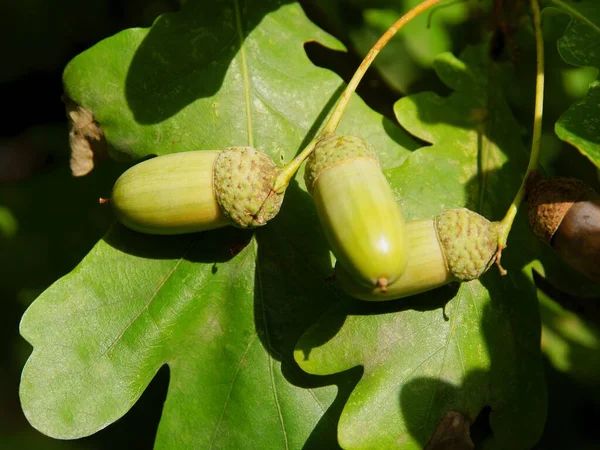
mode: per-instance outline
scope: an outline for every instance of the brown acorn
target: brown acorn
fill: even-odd
[[[555,178],[553,179],[535,179],[530,182],[528,187],[529,221],[534,233],[543,241],[549,245],[569,264],[595,282],[600,284],[600,195],[589,186],[579,180],[570,178]]]

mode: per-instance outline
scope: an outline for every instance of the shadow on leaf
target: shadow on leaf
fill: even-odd
[[[460,387],[436,378],[417,378],[404,385],[400,392],[400,404],[408,427],[408,431],[426,450],[441,449],[453,450],[474,448],[473,443],[479,443],[490,435],[479,436],[476,440],[472,438],[471,425],[476,422],[481,406],[469,398],[478,394],[468,389],[484,384],[489,376],[489,372],[479,371],[471,371]],[[461,416],[461,423],[454,426],[443,426],[451,411]],[[461,432],[455,428],[463,428]],[[431,434],[432,429],[436,430]]]
[[[333,271],[330,253],[310,196],[294,182],[287,191],[288,201],[284,203],[282,210],[267,228],[259,230],[257,234],[258,248],[258,257],[255,288],[255,312],[256,328],[264,347],[275,359],[288,361],[296,370],[296,364],[293,359],[294,346],[306,328],[315,321],[318,316],[338,300],[339,296],[329,280]]]
[[[191,262],[210,263],[222,263],[230,260],[244,248],[248,245],[252,237],[252,231],[238,229],[233,227],[229,227],[198,233],[169,236],[163,236],[144,234],[129,229],[119,223],[115,223],[109,232],[104,236],[103,240],[112,247],[121,252],[148,259],[176,259],[183,258]]]
[[[270,0],[261,2],[240,0],[230,1],[218,0],[209,5],[201,1],[187,1],[179,13],[163,15],[156,21],[134,55],[126,80],[126,97],[137,122],[144,124],[159,124],[200,98],[210,97],[219,91],[227,71],[232,69],[232,61],[238,53],[247,35],[260,23],[264,16],[291,1]],[[245,69],[235,68],[240,71]]]
[[[327,243],[322,231],[311,197],[293,181],[287,192],[287,200],[278,216],[266,227],[257,231],[258,250],[254,299],[254,315],[256,331],[264,348],[273,359],[281,362],[281,371],[286,380],[294,386],[310,389],[333,385],[337,385],[338,391],[333,403],[323,411],[323,415],[313,430],[304,448],[339,448],[337,442],[337,424],[342,410],[362,371],[358,369],[326,377],[319,377],[307,374],[299,368],[293,357],[295,344],[302,334],[330,305],[338,300],[338,295],[327,279],[333,270]]]
[[[312,349],[322,346],[337,336],[345,321],[347,316],[365,316],[387,314],[395,314],[410,310],[421,311],[434,311],[439,309],[439,313],[446,321],[445,305],[455,297],[458,289],[458,284],[453,283],[426,293],[392,301],[372,302],[359,300],[349,297],[340,291],[336,291],[340,300],[323,314],[312,328],[296,344],[296,349],[303,352],[305,361],[309,358]]]
[[[480,280],[489,294],[490,301],[481,306],[479,332],[484,336],[485,348],[473,347],[476,341],[452,336],[455,331],[452,327],[444,345],[439,377],[421,377],[412,380],[402,387],[400,394],[400,406],[410,434],[424,446],[430,440],[431,432],[448,411],[457,411],[465,415],[473,424],[484,407],[490,407],[489,426],[481,418],[476,432],[471,428],[471,437],[476,446],[488,440],[490,444],[505,448],[530,448],[541,434],[545,420],[546,398],[538,346],[540,331],[536,301],[531,284],[521,271],[512,270],[506,278],[495,272],[485,274]],[[487,353],[487,362],[484,357],[478,364],[484,367],[464,373],[465,367],[474,367],[468,361],[473,358],[481,358],[481,352]],[[520,412],[525,410],[534,411],[533,420],[524,421],[520,419]],[[455,311],[461,322],[472,319],[464,316],[465,311]],[[461,379],[461,385],[453,385],[446,380]],[[523,295],[513,295],[520,291]]]

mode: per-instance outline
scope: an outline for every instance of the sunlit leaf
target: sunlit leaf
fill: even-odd
[[[170,366],[170,384],[156,440],[156,448],[335,448],[337,417],[355,376],[339,376],[323,380],[300,371],[291,354],[303,330],[332,303],[325,277],[331,273],[331,257],[300,175],[287,192],[283,210],[268,226],[254,234],[229,228],[195,235],[166,237],[140,235],[116,224],[72,272],[54,284],[33,303],[22,318],[21,333],[35,349],[24,369],[20,391],[23,408],[32,425],[50,436],[69,439],[85,436],[111,424],[129,410],[162,365]],[[273,0],[186,2],[181,12],[161,16],[150,29],[129,29],[103,41],[74,59],[64,71],[65,93],[77,103],[91,110],[104,132],[113,157],[129,159],[189,150],[220,149],[235,145],[252,145],[269,154],[277,163],[290,160],[316,132],[343,87],[339,77],[312,64],[302,49],[312,39],[339,50],[341,45],[308,21],[297,4]],[[400,128],[371,111],[356,97],[343,120],[340,131],[361,136],[376,146],[385,167],[396,167],[417,144]]]
[[[450,411],[458,411],[473,421],[485,406],[491,407],[490,423],[493,436],[487,436],[486,448],[531,448],[543,430],[546,402],[539,347],[540,325],[534,287],[523,271],[539,247],[521,214],[509,238],[502,262],[510,273],[504,278],[493,268],[479,280],[441,288],[421,295],[382,304],[343,300],[305,334],[296,347],[296,361],[309,373],[328,375],[362,365],[364,373],[343,411],[339,427],[339,441],[344,448],[358,449],[377,448],[419,449],[425,446],[439,421]],[[408,219],[431,218],[445,208],[467,206],[483,213],[491,219],[500,219],[519,186],[526,163],[526,151],[519,137],[519,127],[500,94],[491,95],[487,83],[489,72],[486,48],[471,48],[459,59],[449,54],[440,55],[434,63],[438,76],[455,91],[446,99],[427,92],[401,99],[394,108],[399,121],[414,136],[433,144],[413,152],[401,166],[386,172]]]

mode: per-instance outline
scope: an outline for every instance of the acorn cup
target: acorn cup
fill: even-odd
[[[280,170],[268,156],[251,147],[234,147],[220,151],[194,151],[178,153],[156,157],[133,166],[121,175],[114,185],[110,202],[119,221],[131,229],[144,233],[164,235],[188,233],[209,230],[231,225],[241,228],[252,228],[264,225],[279,212],[284,195],[273,191],[273,183]]]
[[[549,245],[570,265],[596,283],[600,283],[600,195],[580,180],[569,178],[539,179],[533,177],[528,184],[529,220],[530,225],[536,235],[544,242]]]
[[[478,278],[489,269],[496,260],[498,245],[498,235],[500,224],[496,222],[491,222],[482,216],[465,208],[446,210],[433,219],[411,221],[406,223],[406,233],[408,264],[405,271],[395,282],[391,283],[383,290],[379,287],[368,288],[356,282],[355,278],[348,273],[343,264],[335,264],[336,281],[344,292],[356,298],[369,301],[391,300],[406,297],[424,292],[452,282],[470,281]]]
[[[329,244],[339,263],[348,273],[357,285],[366,290],[375,288],[384,291],[401,276],[407,266],[406,237],[404,220],[393,193],[381,169],[374,149],[359,137],[349,136],[329,135],[320,140],[306,163],[305,178],[307,188],[313,197],[323,229]]]

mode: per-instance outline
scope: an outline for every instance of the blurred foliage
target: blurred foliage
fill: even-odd
[[[26,307],[44,289],[75,266],[112,223],[111,213],[97,205],[97,196],[105,195],[122,167],[107,163],[87,178],[72,179],[69,172],[63,106],[60,101],[62,69],[72,57],[100,40],[130,26],[149,26],[159,13],[176,9],[176,0],[89,0],[85,2],[28,0],[0,3],[0,33],[4,62],[0,67],[0,94],[10,114],[0,125],[0,298],[5,306],[1,316],[0,383],[0,449],[54,449],[151,448],[165,395],[168,373],[163,369],[137,404],[122,420],[90,438],[76,441],[55,441],[36,432],[23,417],[17,395],[20,371],[31,349],[18,335],[19,320]],[[594,428],[600,419],[600,338],[597,326],[566,310],[544,295],[539,293],[549,400],[548,418],[544,435],[536,449],[599,449],[600,440]],[[484,2],[471,2],[460,9],[436,12],[432,18],[435,36],[430,45],[418,35],[397,37],[375,65],[379,75],[364,83],[362,95],[376,97],[380,110],[392,111],[391,105],[402,95],[422,90],[449,93],[432,72],[431,61],[440,50],[451,50],[457,55],[466,44],[480,41],[491,33],[488,22],[482,21],[477,8]],[[577,176],[598,188],[599,175],[584,157],[554,135],[554,123],[571,104],[584,97],[589,83],[597,77],[596,68],[573,67],[561,59],[556,45],[570,21],[566,15],[545,12],[543,21],[546,55],[546,94],[542,164],[548,175]],[[339,73],[352,70],[383,29],[417,0],[301,0],[311,19],[344,42],[350,51],[329,68]],[[527,143],[532,114],[535,59],[531,28],[526,24],[509,40],[509,53],[517,52],[513,62],[515,77],[509,87],[509,103],[523,127],[523,139]],[[17,162],[6,155],[20,154]],[[8,181],[7,173],[19,179]]]
[[[400,94],[409,94],[423,89],[447,92],[447,88],[440,82],[433,71],[432,64],[435,57],[442,52],[451,51],[458,53],[469,43],[475,43],[480,40],[480,27],[476,21],[482,17],[484,3],[474,0],[435,7],[432,12],[418,17],[406,26],[403,31],[394,37],[374,62],[374,66],[382,75],[384,81]],[[309,0],[305,2],[318,11],[327,28],[359,54],[364,55],[377,40],[402,13],[418,4],[421,0],[334,0],[326,2]]]
[[[585,321],[582,317],[564,309],[542,292],[538,292],[542,322],[542,349],[546,355],[546,373],[550,406],[544,434],[536,449],[569,449],[588,450],[600,448],[600,438],[595,430],[600,416],[600,331],[597,325]]]
[[[578,382],[593,388],[595,396],[600,395],[600,382],[598,375],[598,369],[600,365],[600,331],[597,326],[591,324],[572,312],[565,310],[545,294],[540,293],[539,298],[543,324],[542,347],[551,363],[558,371],[569,374]]]
[[[65,123],[33,128],[17,139],[30,145],[19,147],[22,154],[30,152],[44,155],[45,164],[35,175],[23,180],[0,185],[0,222],[3,232],[0,236],[0,298],[3,302],[3,313],[0,317],[0,352],[2,356],[0,378],[0,448],[25,448],[46,449],[70,448],[101,449],[109,442],[119,439],[132,444],[131,448],[149,448],[154,436],[142,433],[128,436],[127,429],[120,428],[99,434],[88,440],[73,442],[55,441],[33,430],[23,416],[18,397],[18,386],[20,372],[30,352],[30,346],[18,337],[19,320],[23,312],[36,297],[53,282],[73,269],[114,221],[110,210],[99,205],[97,198],[108,193],[116,176],[124,170],[124,166],[106,163],[86,178],[72,178],[68,165],[68,142]],[[151,419],[140,404],[136,417],[127,418],[129,425],[138,421],[146,426]],[[165,392],[151,389],[146,397],[159,409]],[[164,375],[153,384],[166,388]],[[157,423],[160,410],[154,412]],[[138,442],[146,442],[137,447]]]
[[[176,9],[178,2],[169,0],[90,1],[84,2],[27,0],[22,2],[0,2],[0,45],[5,63],[0,66],[0,92],[5,110],[10,111],[0,124],[0,298],[4,304],[0,319],[0,449],[102,449],[119,441],[124,448],[150,448],[154,439],[153,433],[130,433],[132,427],[150,429],[158,423],[168,375],[166,371],[161,372],[126,420],[88,439],[70,442],[53,440],[34,430],[23,416],[18,396],[19,376],[31,347],[18,336],[19,319],[32,300],[58,278],[72,270],[113,222],[111,211],[98,205],[97,198],[108,193],[116,177],[125,167],[107,163],[88,177],[76,180],[70,175],[67,125],[61,97],[61,74],[66,63],[79,52],[123,28],[150,25],[158,14]]]
[[[596,0],[586,0],[568,4],[559,0],[553,0],[553,4],[569,15],[571,19],[563,36],[558,40],[557,47],[561,56],[567,63],[580,67],[590,66],[598,70],[600,66],[600,51],[597,44],[600,39],[600,9]],[[585,97],[571,106],[560,118],[556,123],[555,131],[559,137],[575,147],[593,163],[600,168],[600,93],[600,79],[590,84]],[[552,7],[547,10],[557,13]]]
[[[594,168],[585,157],[570,145],[558,138],[554,131],[554,125],[559,118],[572,104],[585,96],[589,85],[597,77],[598,69],[591,67],[576,67],[565,62],[558,51],[557,43],[566,30],[570,20],[569,16],[553,9],[545,9],[542,14],[545,49],[545,92],[543,129],[544,133],[542,144],[541,161],[542,166],[549,176],[570,176],[580,178],[596,187],[600,186],[597,182]],[[535,78],[535,45],[530,27],[526,27],[514,35],[519,54],[515,70],[515,80],[508,86],[509,98],[513,111],[528,130],[532,122]]]

